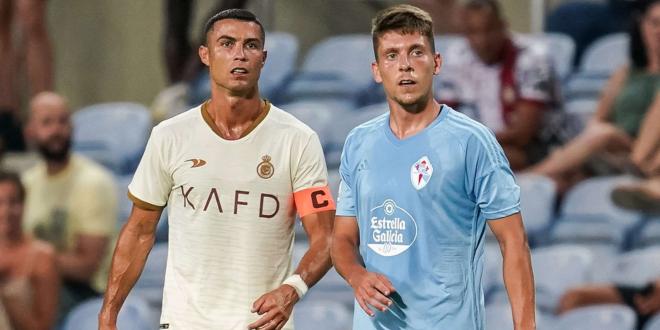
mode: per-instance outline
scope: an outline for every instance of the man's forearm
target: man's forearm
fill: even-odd
[[[145,263],[149,252],[153,246],[155,239],[155,232],[150,228],[145,228],[137,222],[133,222],[129,221],[121,231],[114,253],[102,310],[99,317],[99,324],[115,324],[118,313],[129,292],[134,285],[143,269]]]
[[[308,287],[312,287],[315,284],[325,275],[332,265],[330,254],[331,238],[327,237],[323,237],[311,242],[309,248],[299,263],[295,272],[297,274],[299,274]]]
[[[522,243],[515,246],[507,246],[503,248],[503,264],[504,280],[512,310],[514,325],[516,330],[522,330],[535,329],[535,293],[533,275],[530,256],[528,247],[526,243]]]
[[[361,262],[357,250],[357,246],[352,242],[344,238],[335,238],[332,248],[332,257],[334,265],[340,275],[352,286],[351,280],[357,272],[358,273],[367,271]]]

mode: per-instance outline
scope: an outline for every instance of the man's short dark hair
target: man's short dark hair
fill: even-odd
[[[26,195],[25,189],[21,181],[19,176],[16,173],[0,170],[0,184],[3,183],[8,182],[14,185],[18,191],[20,200],[22,203],[25,199],[25,195]]]
[[[404,4],[389,7],[379,12],[372,21],[372,34],[373,46],[376,59],[378,58],[378,39],[386,32],[394,30],[399,30],[405,34],[409,34],[417,32],[428,38],[429,43],[433,52],[435,52],[435,49],[432,18],[427,12],[417,7]]]
[[[212,30],[215,23],[221,20],[228,19],[234,19],[249,22],[254,22],[260,27],[262,43],[265,43],[265,31],[263,26],[256,16],[256,15],[249,11],[244,9],[228,9],[220,12],[211,17],[205,24],[204,29],[204,35],[208,34],[208,32]],[[203,44],[206,45],[206,36],[203,39]]]
[[[499,2],[496,0],[469,0],[464,4],[464,8],[468,10],[488,10],[499,20],[503,20],[503,18]]]

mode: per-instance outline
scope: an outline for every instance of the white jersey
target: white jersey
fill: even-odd
[[[334,203],[327,189],[327,171],[321,146],[316,133],[289,114],[267,103],[263,114],[252,131],[238,140],[225,140],[218,135],[216,126],[203,105],[163,122],[154,128],[139,166],[129,187],[129,194],[138,207],[162,207],[168,204],[169,226],[169,245],[160,328],[179,330],[210,329],[244,329],[261,316],[251,312],[252,303],[261,295],[278,287],[294,271],[291,262],[294,233],[293,229],[296,209],[301,216],[321,210],[334,209]],[[293,329],[291,319],[284,329]],[[306,202],[301,196],[313,199]]]

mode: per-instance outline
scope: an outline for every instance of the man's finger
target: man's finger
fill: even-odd
[[[391,292],[396,292],[396,289],[391,282],[385,275],[379,274],[378,273],[378,278],[380,279],[390,292],[389,294],[393,293]]]
[[[374,312],[369,309],[364,301],[364,299],[360,297],[355,297],[358,299],[356,299],[361,308],[365,311],[366,314],[372,317],[374,316]]]
[[[368,304],[381,311],[385,311],[387,309],[387,305],[382,303],[377,299],[373,297],[370,297],[366,299],[366,300]]]
[[[375,288],[376,289],[381,293],[386,296],[390,295],[392,292],[385,282],[383,281],[377,281],[373,284]]]
[[[268,312],[259,319],[256,321],[248,325],[248,329],[259,329],[265,325],[269,322],[273,320],[273,318],[277,315],[277,311],[275,310],[271,310]]]
[[[265,300],[265,295],[263,295],[257,299],[253,304],[251,312],[253,313],[258,311],[261,307],[261,306]]]

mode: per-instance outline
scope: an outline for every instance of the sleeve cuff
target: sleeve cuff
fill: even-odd
[[[151,211],[161,211],[164,209],[166,205],[160,206],[149,203],[142,200],[137,197],[135,197],[129,190],[127,194],[128,198],[132,201],[135,206],[141,209]]]
[[[511,207],[501,210],[492,212],[488,212],[482,211],[484,214],[486,219],[489,220],[496,220],[515,214],[520,212],[520,205],[518,204]]]

